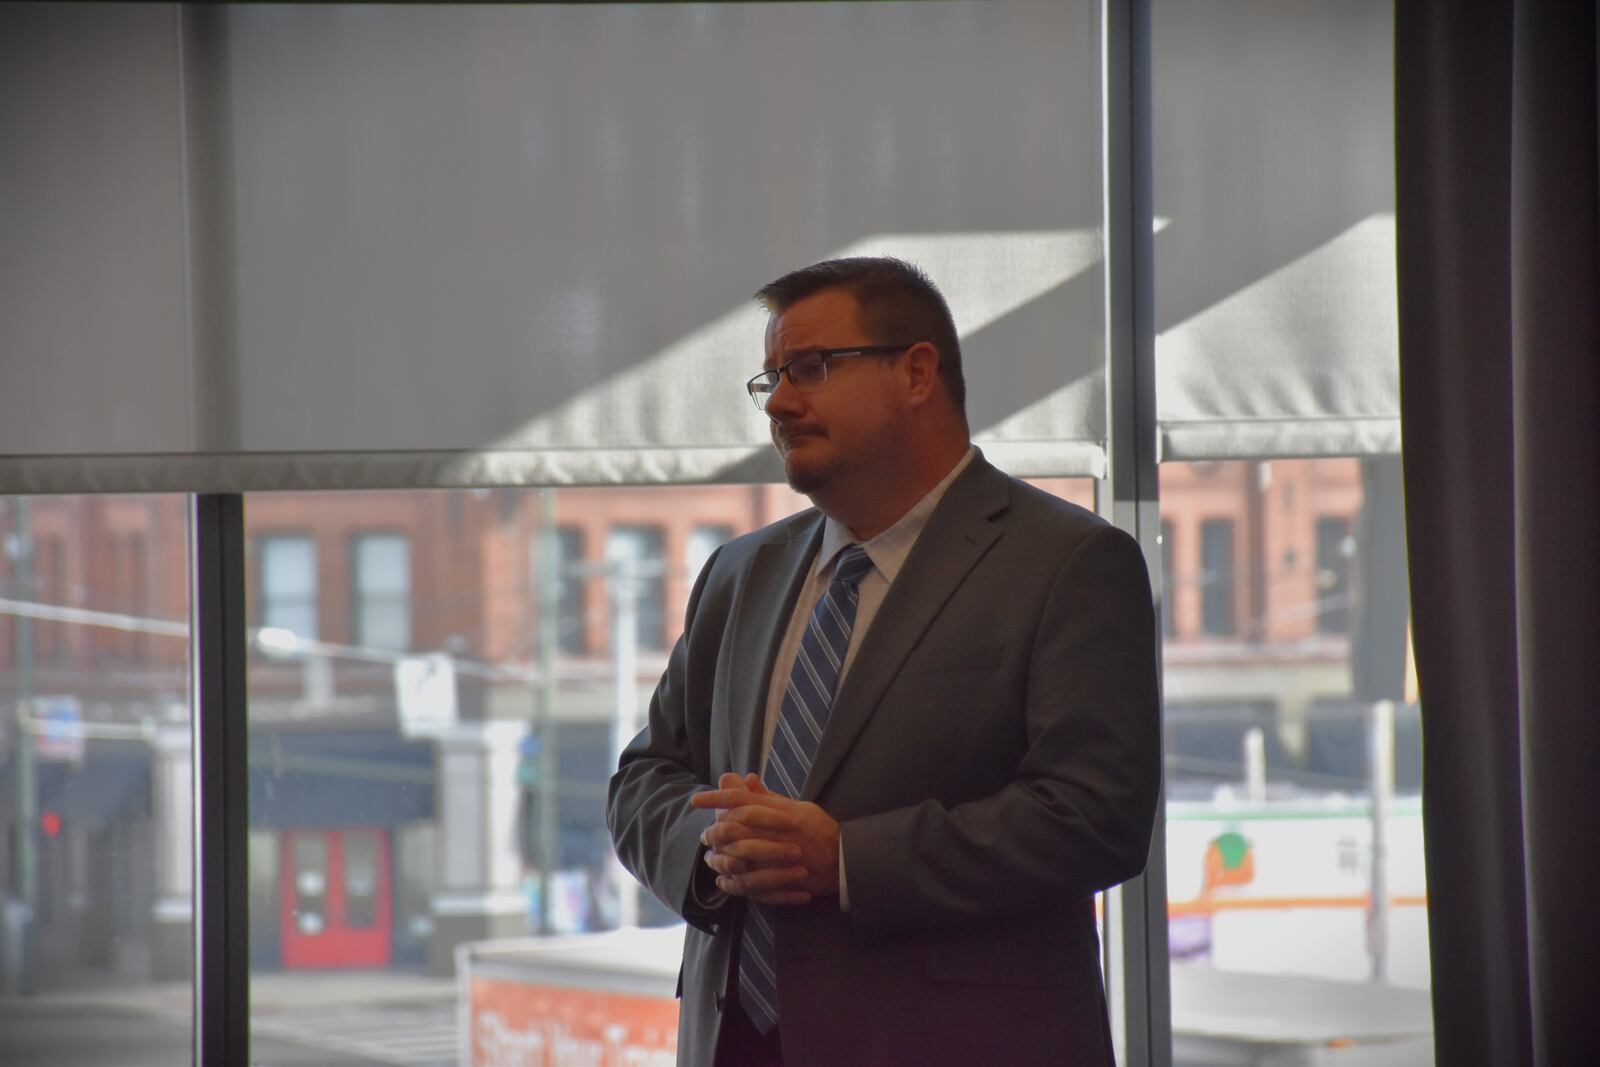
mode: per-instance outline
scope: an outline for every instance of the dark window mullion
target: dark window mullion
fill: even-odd
[[[1153,195],[1149,0],[1100,4],[1102,39],[1102,112],[1107,363],[1107,476],[1097,486],[1097,510],[1139,541],[1156,584],[1151,595],[1160,596],[1161,566],[1154,374]],[[1106,894],[1105,968],[1114,1026],[1122,1040],[1121,1061],[1133,1067],[1170,1067],[1172,1055],[1167,917],[1165,818],[1164,801],[1157,811],[1145,873]]]
[[[245,537],[241,494],[201,494],[191,498],[190,553],[192,570],[190,611],[191,639],[192,755],[194,806],[194,1062],[200,1067],[232,1067],[249,1061],[246,666],[247,655]]]

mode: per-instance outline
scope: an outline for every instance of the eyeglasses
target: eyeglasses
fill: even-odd
[[[796,355],[777,368],[759,373],[747,381],[747,390],[758,410],[764,411],[782,376],[786,373],[792,385],[803,392],[809,392],[827,381],[829,362],[835,359],[896,354],[911,348],[911,344],[896,344],[815,350]]]

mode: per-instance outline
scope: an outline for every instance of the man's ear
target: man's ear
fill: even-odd
[[[915,407],[924,404],[937,393],[940,387],[940,354],[935,346],[928,342],[920,342],[908,348],[903,358],[908,384],[909,399]]]

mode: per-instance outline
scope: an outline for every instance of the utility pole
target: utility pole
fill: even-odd
[[[1261,727],[1252,727],[1246,733],[1243,740],[1243,755],[1245,771],[1245,791],[1250,804],[1260,807],[1266,804],[1266,763],[1264,733]]]
[[[1388,831],[1393,805],[1394,781],[1394,702],[1380,699],[1370,705],[1368,718],[1372,835],[1370,902],[1368,917],[1368,944],[1371,966],[1370,977],[1373,982],[1385,982],[1388,976],[1387,964],[1391,905],[1389,895],[1388,862]]]
[[[637,605],[639,569],[632,556],[623,555],[613,561],[608,571],[612,596],[612,646],[614,694],[613,703],[613,754],[619,754],[637,732]],[[621,869],[620,861],[613,857],[618,877],[618,926],[637,926],[639,922],[639,883]]]
[[[36,812],[35,758],[31,708],[33,700],[33,619],[23,612],[14,617],[15,659],[17,672],[16,737],[14,748],[16,769],[16,895],[22,909],[22,920],[6,932],[21,940],[9,953],[21,965],[15,978],[17,994],[35,993],[34,968],[34,919],[38,896],[35,828]],[[16,600],[31,601],[34,596],[34,553],[29,500],[21,496],[14,498],[14,532],[11,546]]]
[[[552,933],[551,908],[557,837],[556,749],[555,726],[557,697],[555,679],[555,658],[559,636],[560,561],[555,513],[556,494],[554,489],[546,488],[539,491],[539,523],[536,584],[539,628],[537,716],[534,733],[539,743],[535,850],[539,871],[539,924],[541,933]]]

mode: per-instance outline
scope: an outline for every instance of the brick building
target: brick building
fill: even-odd
[[[256,633],[250,668],[252,958],[258,967],[447,963],[454,942],[548,925],[575,929],[656,915],[609,875],[600,803],[615,744],[635,727],[681,620],[694,575],[715,546],[806,504],[782,485],[701,487],[254,495],[247,499],[249,623]],[[37,812],[57,820],[40,839],[41,960],[63,978],[83,966],[159,975],[184,972],[189,914],[187,823],[187,563],[186,500],[175,496],[88,497],[0,501],[7,551],[0,576],[0,704],[53,698],[84,724],[82,741],[40,749]],[[1162,469],[1162,547],[1169,774],[1184,775],[1187,730],[1258,721],[1272,727],[1274,759],[1304,754],[1307,708],[1348,698],[1363,474],[1356,459],[1165,465]],[[447,652],[454,666],[457,725],[434,736],[405,727],[398,705],[395,662],[406,655]],[[15,834],[17,725],[7,716],[0,780],[0,815]],[[554,882],[542,905],[529,899],[527,875],[547,853],[554,867],[583,877]],[[1094,483],[1060,478],[1040,485],[1090,507]],[[8,842],[0,863],[9,883],[16,849]],[[555,749],[540,766],[528,738]],[[32,536],[31,569],[22,550],[24,525]],[[625,602],[632,625],[616,623]]]

